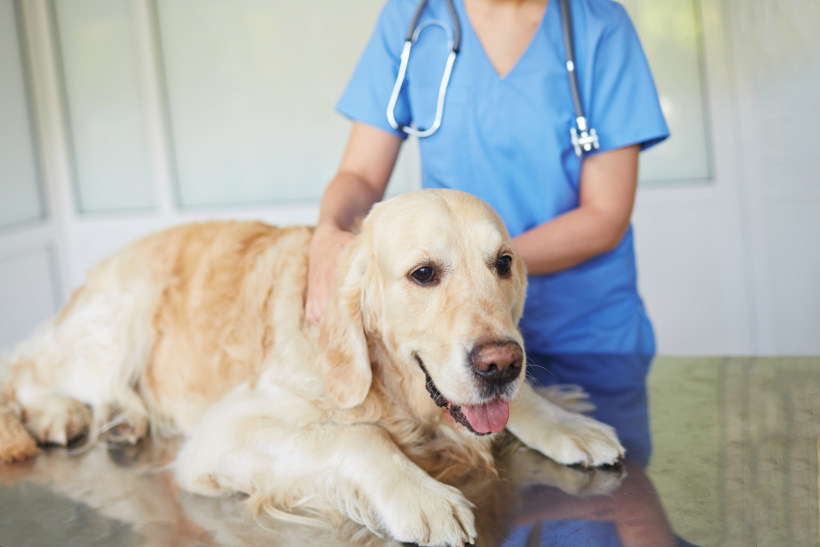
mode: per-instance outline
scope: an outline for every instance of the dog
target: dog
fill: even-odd
[[[454,190],[425,190],[404,194],[374,206],[353,242],[339,258],[336,288],[318,328],[305,323],[304,308],[311,227],[275,228],[259,222],[212,222],[179,226],[138,240],[97,264],[60,313],[14,351],[1,370],[0,460],[18,460],[37,454],[37,443],[65,445],[87,432],[90,444],[101,434],[114,441],[136,443],[149,429],[156,436],[182,435],[187,439],[173,466],[177,482],[184,489],[210,497],[245,492],[253,509],[287,519],[351,520],[400,541],[422,545],[458,545],[476,540],[476,528],[470,502],[447,481],[475,469],[493,469],[492,441],[505,428],[526,445],[562,464],[597,466],[617,463],[625,452],[611,427],[553,404],[525,383],[526,357],[518,325],[526,294],[526,270],[499,216],[479,198]]]

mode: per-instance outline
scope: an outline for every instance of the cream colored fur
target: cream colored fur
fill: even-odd
[[[2,370],[5,404],[22,407],[22,413],[5,412],[0,421],[0,459],[20,459],[19,419],[37,441],[65,444],[89,427],[92,441],[115,420],[118,440],[136,441],[149,423],[155,435],[183,434],[188,439],[173,467],[181,487],[210,497],[245,491],[256,510],[295,520],[313,518],[335,523],[348,518],[401,541],[430,545],[455,545],[476,538],[472,506],[459,490],[445,483],[474,469],[493,469],[491,439],[474,435],[452,420],[429,396],[418,360],[422,360],[438,390],[455,405],[480,404],[482,395],[467,357],[474,345],[486,340],[512,340],[524,346],[517,324],[524,306],[526,272],[499,217],[479,199],[456,191],[427,190],[406,194],[376,206],[364,222],[360,234],[339,261],[337,290],[318,328],[305,325],[303,313],[308,247],[313,230],[302,227],[279,229],[259,223],[209,223],[181,226],[137,241],[97,265],[60,314],[16,350]],[[610,427],[563,409],[536,394],[520,375],[511,396],[509,430],[527,445],[563,464],[601,465],[615,462],[624,451]],[[441,281],[434,287],[415,284],[409,274],[426,263],[441,269]],[[513,256],[512,274],[505,279],[491,267],[500,250]]]

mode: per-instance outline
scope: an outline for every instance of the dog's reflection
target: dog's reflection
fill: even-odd
[[[624,464],[610,468],[586,470],[561,466],[528,449],[512,454],[507,468],[511,475],[511,482],[517,486],[516,493],[503,526],[496,535],[495,544],[505,547],[525,547],[531,545],[584,545],[630,547],[671,547],[677,543],[657,493],[641,466],[628,460]]]

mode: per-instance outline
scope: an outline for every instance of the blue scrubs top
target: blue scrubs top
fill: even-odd
[[[574,114],[566,68],[559,6],[556,0],[550,0],[539,28],[525,52],[505,78],[499,77],[471,26],[462,1],[453,0],[462,29],[462,40],[448,89],[441,127],[432,136],[419,139],[424,188],[453,188],[477,195],[496,209],[513,237],[579,206],[578,184],[581,164],[569,140]],[[530,276],[526,308],[520,325],[528,351],[547,353],[655,353],[654,333],[637,290],[632,230],[631,226],[617,248],[569,269],[553,274]],[[587,117],[599,136],[601,152],[639,143],[644,150],[669,136],[649,68],[633,25],[622,6],[610,0],[571,0],[578,76]],[[382,12],[374,32],[336,109],[347,117],[400,136],[387,122],[386,110],[397,75],[407,30],[419,0],[389,0]],[[427,129],[434,119],[437,95],[447,55],[447,35],[440,27],[430,25],[422,31],[411,53],[406,80],[396,105],[397,122]],[[430,0],[420,21],[439,20],[453,28],[444,0]]]

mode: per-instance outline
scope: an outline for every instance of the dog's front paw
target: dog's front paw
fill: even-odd
[[[439,546],[460,547],[467,543],[475,543],[476,533],[472,505],[458,489],[432,480],[423,485],[407,485],[408,488],[396,488],[391,502],[382,507],[382,517],[387,532],[397,540],[407,543],[413,543],[423,546]]]
[[[556,428],[544,431],[538,440],[527,443],[533,448],[561,464],[570,465],[579,464],[583,466],[596,466],[613,464],[623,457],[625,450],[619,441],[615,430],[611,427],[591,418],[581,415],[568,413],[568,417]]]

